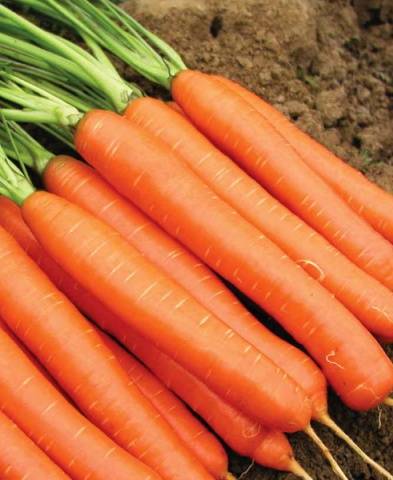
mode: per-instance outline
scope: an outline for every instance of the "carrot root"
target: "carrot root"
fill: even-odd
[[[295,475],[305,480],[314,480],[294,458],[291,462],[291,467],[289,471]]]
[[[351,448],[363,461],[371,466],[383,476],[389,480],[393,480],[393,475],[367,455],[353,440],[350,436],[343,431],[333,420],[327,413],[319,419],[320,423],[321,423],[329,428]]]
[[[330,464],[333,471],[337,476],[343,480],[349,480],[333,456],[328,448],[314,430],[310,424],[304,431],[310,438],[320,449],[323,454],[323,456],[327,459]]]
[[[387,397],[384,401],[383,403],[388,406],[391,407],[393,407],[393,398],[389,397]]]
[[[224,480],[236,480],[236,477],[232,474],[229,472],[228,472]]]

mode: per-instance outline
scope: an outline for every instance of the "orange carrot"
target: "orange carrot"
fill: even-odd
[[[191,449],[202,464],[206,465],[212,475],[218,479],[223,479],[227,478],[228,470],[228,459],[225,451],[221,445],[214,436],[196,419],[179,399],[172,393],[151,373],[129,353],[102,331],[98,331],[103,342],[111,351],[127,374],[131,383],[136,385],[141,391],[152,403],[159,412],[168,422],[187,446]]]
[[[85,415],[118,443],[166,479],[178,479],[185,472],[193,479],[207,480],[212,478],[183,444],[173,430],[135,385],[130,385],[127,376],[110,351],[103,345],[100,337],[63,294],[59,292],[37,266],[23,251],[7,232],[0,228],[0,256],[1,260],[0,287],[1,316],[10,328],[41,362],[69,395]]]
[[[160,358],[163,366],[165,358],[168,372],[180,372],[175,384],[173,375],[169,387],[198,412],[231,447],[240,454],[249,455],[258,463],[272,468],[295,469],[292,449],[284,436],[276,432],[268,432],[257,422],[248,418],[238,410],[223,401],[199,380],[174,361],[150,344],[149,348],[145,348],[146,342],[97,300],[86,292],[53,261],[42,249],[24,222],[19,207],[14,203],[5,197],[0,197],[0,224],[11,233],[30,255],[51,278],[55,279],[70,299],[103,329],[109,332],[131,350],[136,348],[138,352],[149,351],[154,359]],[[299,372],[310,378],[305,381],[313,385],[314,378],[320,377],[319,371],[315,365],[316,372],[303,370],[301,359],[292,355],[294,349],[302,355],[300,351],[293,347],[288,349],[288,358],[299,364]],[[315,396],[318,413],[323,411],[323,404],[327,409],[326,392]],[[188,447],[202,449],[202,445],[198,445],[200,436]],[[143,359],[153,371],[155,360],[151,365],[146,355]],[[217,459],[209,460],[209,466],[212,470],[212,463],[221,462]],[[70,165],[79,166],[80,162],[69,160]],[[167,377],[163,375],[162,380],[168,384]],[[244,435],[244,432],[255,432]],[[184,396],[180,395],[183,388]],[[304,361],[309,357],[304,356]]]
[[[0,411],[0,475],[3,480],[18,480],[26,478],[33,480],[41,480],[45,479],[52,480],[65,480],[70,478],[45,455],[43,451],[38,448],[9,418]]]
[[[204,384],[176,362],[137,334],[129,327],[119,321],[108,322],[101,319],[101,326],[113,334],[132,352],[146,364],[163,383],[187,403],[197,414],[201,416],[222,439],[235,451],[241,455],[250,457],[256,462],[267,467],[287,471],[293,471],[295,463],[292,450],[288,441],[284,435],[278,432],[267,430],[257,421],[251,419],[224,401]]]
[[[238,94],[262,115],[288,142],[301,157],[307,165],[311,168],[331,186],[347,203],[356,213],[362,216],[379,232],[393,243],[393,199],[391,195],[366,178],[361,172],[350,166],[321,144],[301,130],[277,109],[259,97],[237,83],[223,77],[217,77],[217,79]]]
[[[0,328],[0,384],[1,410],[22,430],[55,462],[73,479],[82,480],[89,478],[93,480],[107,480],[112,477],[118,480],[160,480],[157,475],[118,446],[71,406],[30,361],[8,335]],[[19,462],[28,460],[20,455]],[[53,477],[40,476],[40,479]]]
[[[319,234],[279,202],[227,157],[217,149],[182,116],[175,113],[162,102],[148,97],[132,101],[125,113],[126,117],[146,129],[166,143],[181,156],[189,167],[199,176],[222,198],[277,245],[290,257],[336,296],[373,334],[393,340],[393,296],[390,290],[358,267],[344,256]]]
[[[198,376],[224,397],[267,424],[278,429],[294,431],[303,428],[310,420],[311,408],[305,394],[297,384],[268,359],[212,315],[179,286],[159,271],[109,227],[83,210],[52,194],[44,192],[37,192],[30,195],[23,204],[22,210],[24,218],[39,241],[55,260],[108,307],[136,329]],[[49,228],[52,234],[47,234]]]
[[[188,70],[177,75],[172,84],[172,92],[175,99],[191,120],[207,137],[273,194],[277,198],[328,240],[356,264],[389,288],[393,290],[393,246],[360,217],[309,167],[289,144],[263,116],[242,97],[214,77],[198,72]]]
[[[163,143],[133,123],[111,112],[93,111],[86,115],[77,132],[76,145],[82,156],[122,193],[127,196],[152,217],[166,230],[184,243],[211,266],[272,314],[309,352],[319,362],[331,384],[350,407],[360,410],[371,408],[381,402],[393,388],[393,366],[381,347],[352,315],[322,287],[292,262],[270,241],[219,198]],[[102,293],[100,282],[86,270],[90,264],[85,259],[87,252],[79,248],[79,258],[84,268],[75,267],[72,256],[62,260],[64,266],[86,286],[98,296],[120,316],[126,319],[130,312],[120,302],[114,301],[110,282],[105,282],[106,290]],[[37,211],[34,216],[37,226],[25,215],[30,226],[42,243],[52,244],[47,248],[56,259],[61,259],[57,239],[51,242],[38,232],[42,222]],[[189,361],[184,364],[191,372],[190,352],[183,348],[182,352]],[[230,399],[227,389],[214,389],[226,399]],[[255,416],[252,410],[243,406],[245,413]],[[158,344],[161,350],[170,355],[170,349],[165,349]],[[157,303],[159,299],[156,295],[148,295]],[[159,290],[147,283],[144,287]],[[268,419],[258,417],[269,426]],[[365,351],[370,361],[364,362]],[[180,357],[178,345],[175,352]],[[185,298],[178,296],[178,303]],[[198,375],[205,378],[206,372]],[[122,280],[123,273],[116,278]]]
[[[46,187],[52,192],[87,210],[115,229],[148,259],[175,280],[197,299],[200,303],[291,376],[304,390],[312,401],[314,419],[327,411],[326,388],[326,381],[322,373],[311,359],[298,349],[274,335],[249,313],[218,277],[185,248],[162,230],[138,209],[119,194],[92,169],[88,165],[68,157],[61,156],[53,159],[46,168],[44,178]],[[22,221],[19,207],[6,200],[3,205],[0,197],[0,224],[6,227],[8,216],[10,225],[14,221],[26,228]],[[95,318],[90,312],[82,308],[90,317]],[[10,226],[11,232],[19,228]],[[68,291],[72,294],[75,288],[71,287]],[[6,208],[11,203],[12,209]],[[25,246],[29,250],[33,247]]]

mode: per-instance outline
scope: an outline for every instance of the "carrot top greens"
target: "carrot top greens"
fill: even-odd
[[[60,76],[64,75],[64,81],[77,82],[105,97],[115,111],[121,112],[126,108],[130,100],[140,97],[142,93],[140,89],[128,83],[120,77],[99,45],[88,35],[84,37],[88,46],[92,50],[92,54],[67,40],[61,37],[46,31],[3,5],[0,5],[0,25],[4,26],[3,30],[10,33],[0,33],[0,53],[6,57],[36,67],[48,70]]]
[[[85,0],[15,0],[18,4],[31,8],[40,13],[48,16],[78,32],[90,48],[94,45],[98,45],[114,54],[137,72],[152,81],[166,88],[170,88],[172,80],[179,72],[187,68],[180,55],[168,44],[143,26],[127,13],[110,0],[99,0],[93,1]]]

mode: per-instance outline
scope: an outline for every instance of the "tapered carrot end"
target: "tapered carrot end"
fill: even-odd
[[[329,428],[334,432],[336,436],[342,439],[363,461],[371,466],[383,476],[389,480],[393,480],[393,475],[391,474],[379,464],[366,454],[352,439],[352,438],[341,429],[328,414],[326,414],[319,418],[319,422],[323,424]]]
[[[343,480],[349,480],[333,456],[328,448],[310,425],[304,430],[313,442],[318,446],[321,451],[323,455],[328,461],[333,471],[337,476]]]
[[[229,472],[228,472],[225,478],[225,480],[236,480],[236,477],[232,474]]]
[[[393,407],[393,398],[389,397],[388,397],[384,400],[384,404],[390,407]]]
[[[292,459],[290,466],[289,471],[299,477],[305,480],[314,480],[295,459]]]

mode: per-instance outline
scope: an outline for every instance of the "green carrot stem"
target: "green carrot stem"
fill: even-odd
[[[80,68],[74,63],[63,56],[57,54],[36,46],[28,42],[0,32],[0,53],[11,58],[42,69],[48,69],[52,68],[54,72],[59,70],[65,73],[68,78],[73,78],[77,79],[95,89],[96,84],[88,72]]]
[[[154,82],[169,89],[173,77],[180,71],[187,69],[179,54],[163,41],[146,29],[135,20],[118,7],[108,0],[99,0],[99,7],[88,0],[47,0],[46,12],[49,6],[54,12],[61,13],[65,19],[65,23],[69,26],[71,22],[73,27],[80,35],[87,34],[104,48],[117,56],[139,73]],[[41,8],[42,2],[27,0],[17,0],[20,4],[29,5],[43,13]]]
[[[10,198],[20,205],[32,194],[35,192],[35,188],[30,181],[8,158],[4,150],[0,146],[0,193]]]
[[[13,22],[32,37],[36,42],[60,55],[64,56],[73,62],[87,74],[91,76],[97,84],[107,96],[117,111],[121,112],[126,108],[132,94],[123,82],[107,74],[93,61],[89,62],[86,57],[71,47],[65,42],[54,35],[40,28],[14,12],[3,5],[0,5],[0,16]]]

